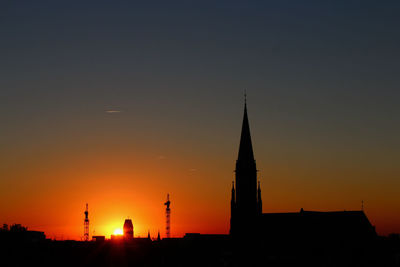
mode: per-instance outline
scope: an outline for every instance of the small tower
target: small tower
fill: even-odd
[[[133,224],[131,219],[126,219],[124,223],[123,229],[124,239],[128,240],[132,240],[134,237],[134,231]]]
[[[231,206],[233,207],[235,203],[235,190],[234,181],[232,181],[231,197]]]
[[[160,235],[160,231],[158,231],[157,237],[157,241],[160,241],[161,240]]]
[[[169,198],[169,194],[167,194],[167,200],[164,204],[166,207],[166,237],[169,238],[170,238],[170,214],[171,212],[170,207],[170,203],[171,203]]]
[[[88,205],[86,202],[86,209],[84,213],[85,217],[84,222],[84,241],[89,241],[89,227],[88,210]]]
[[[258,181],[257,197],[257,202],[258,214],[261,215],[262,213],[262,205],[261,192],[260,181]]]
[[[235,212],[236,199],[235,198],[236,193],[235,192],[235,188],[234,181],[232,181],[231,198],[231,217],[230,222],[231,226],[230,228],[230,232],[231,234],[232,225],[234,220]]]

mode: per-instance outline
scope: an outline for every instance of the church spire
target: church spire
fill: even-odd
[[[254,161],[254,158],[252,145],[250,131],[249,123],[247,113],[247,102],[246,95],[245,93],[245,98],[244,113],[242,127],[241,135],[240,144],[239,148],[238,161]]]
[[[255,219],[260,212],[260,202],[258,198],[257,175],[256,163],[254,158],[249,123],[247,112],[247,100],[245,94],[244,112],[241,133],[238,157],[236,162],[235,177],[235,183],[232,189],[232,201],[234,196],[235,202],[231,201],[231,229],[230,233],[234,235],[244,235],[249,233],[250,229],[254,229]]]

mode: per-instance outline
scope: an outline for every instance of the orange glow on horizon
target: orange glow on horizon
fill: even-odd
[[[91,139],[91,143],[41,146],[40,153],[36,153],[34,157],[29,153],[21,153],[17,161],[11,156],[2,159],[6,168],[0,169],[0,174],[8,180],[0,180],[0,205],[1,223],[19,223],[33,230],[44,231],[48,238],[82,240],[85,203],[89,203],[90,236],[97,235],[111,236],[117,228],[122,229],[125,219],[132,218],[135,237],[146,237],[149,230],[151,237],[156,237],[159,230],[161,238],[165,237],[165,200],[168,192],[171,197],[171,237],[181,237],[188,232],[228,234],[229,230],[231,181],[235,178],[233,173],[237,140],[221,145],[219,153],[210,153],[208,145],[194,143],[189,152],[175,144],[162,144],[162,155],[159,148],[150,143],[131,144],[127,142],[109,144]],[[255,143],[256,154],[262,189],[263,212],[299,211],[301,207],[307,210],[354,210],[361,209],[361,200],[364,200],[366,214],[379,233],[386,234],[399,231],[400,216],[395,213],[400,204],[395,186],[385,187],[375,181],[378,171],[372,172],[371,167],[357,166],[337,168],[345,164],[320,161],[318,167],[309,166],[306,161],[288,159],[289,163],[281,163],[278,158],[268,158],[271,152],[260,149],[260,141]],[[388,177],[398,177],[395,170],[388,168],[385,172]]]

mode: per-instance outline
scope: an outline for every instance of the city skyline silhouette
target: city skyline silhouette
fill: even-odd
[[[304,211],[302,207],[299,213],[263,213],[260,179],[257,174],[258,172],[254,155],[247,109],[247,98],[245,92],[244,99],[244,108],[237,161],[236,160],[235,178],[232,183],[230,207],[230,227],[229,234],[235,236],[245,236],[263,233],[267,228],[277,231],[280,225],[291,225],[295,221],[309,219],[300,219],[309,217],[314,220],[319,217],[319,228],[323,229],[325,224],[331,228],[337,222],[344,219],[342,223],[347,224],[346,220],[355,221],[358,216],[361,224],[365,218],[368,225],[360,226],[366,230],[366,235],[372,234],[376,235],[375,226],[371,225],[367,217],[364,212],[364,202],[362,201],[360,209],[348,211]],[[133,225],[132,221],[128,216],[124,224],[122,231],[120,227],[114,228],[114,235],[110,233],[110,238],[112,239],[119,235],[126,236],[126,231],[130,232],[129,236],[133,237]],[[89,230],[88,207],[86,203],[84,230],[84,234],[81,240],[88,241],[94,236],[98,237],[100,235],[95,235],[94,229],[92,235]],[[170,239],[170,203],[169,194],[167,194],[167,202],[163,203],[166,207],[167,213],[167,219],[165,237]],[[147,238],[150,239],[150,229],[147,233]],[[125,230],[128,226],[132,230]],[[105,236],[104,232],[99,234],[101,235]],[[3,228],[7,228],[6,223]],[[159,236],[160,228],[157,233]],[[225,234],[224,232],[217,234]],[[259,225],[260,221],[263,224]],[[293,228],[293,225],[289,227]]]
[[[386,237],[377,235],[375,228],[370,222],[362,206],[360,210],[346,211],[309,211],[301,208],[299,212],[264,213],[262,207],[261,188],[253,150],[246,98],[245,99],[242,126],[235,172],[235,178],[232,185],[230,206],[231,210],[229,234],[220,233],[214,234],[188,232],[182,237],[171,236],[171,201],[169,193],[164,204],[166,221],[164,238],[160,238],[160,231],[152,238],[149,230],[146,238],[135,235],[135,223],[129,218],[125,219],[122,229],[118,227],[108,239],[105,235],[89,235],[91,220],[88,203],[84,212],[84,236],[81,241],[47,239],[44,232],[30,230],[20,224],[4,225],[0,230],[0,252],[1,263],[12,266],[22,266],[39,264],[43,266],[55,265],[60,266],[79,265],[114,266],[174,266],[189,263],[194,266],[263,266],[267,265],[284,266],[290,264],[318,266],[323,262],[332,266],[352,266],[361,264],[365,266],[379,266],[383,264],[394,266],[399,263],[400,247],[400,235],[393,233]],[[60,262],[67,254],[69,259]],[[14,257],[21,252],[22,257]]]
[[[158,1],[142,3],[135,1],[28,1],[0,3],[0,122],[0,223],[35,231],[34,240],[42,231],[48,239],[80,241],[84,239],[85,204],[89,205],[88,236],[110,236],[122,232],[126,218],[132,221],[135,237],[166,238],[166,195],[171,194],[171,238],[203,239],[196,234],[209,235],[223,243],[230,232],[232,209],[244,214],[251,205],[262,216],[279,225],[282,221],[270,214],[289,214],[294,221],[304,217],[324,223],[331,214],[318,215],[312,212],[339,212],[334,216],[351,216],[374,226],[379,238],[400,232],[400,164],[400,107],[399,47],[400,43],[398,11],[400,4],[394,1],[383,4],[370,1],[337,1],[330,3],[287,1],[207,1],[196,2]],[[257,161],[244,176],[251,176],[250,194],[237,189],[237,171],[245,170],[253,159]],[[244,161],[239,160],[244,102],[247,102],[246,113],[250,139],[244,139]],[[247,235],[258,228],[249,223],[242,234]]]

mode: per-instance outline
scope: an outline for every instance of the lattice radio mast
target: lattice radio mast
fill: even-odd
[[[171,214],[170,205],[169,194],[167,194],[167,201],[163,204],[166,205],[166,237],[169,238],[170,238],[170,212]]]
[[[89,225],[88,212],[89,214],[88,209],[88,205],[86,202],[86,209],[84,213],[85,214],[84,227],[84,241],[89,241]]]

